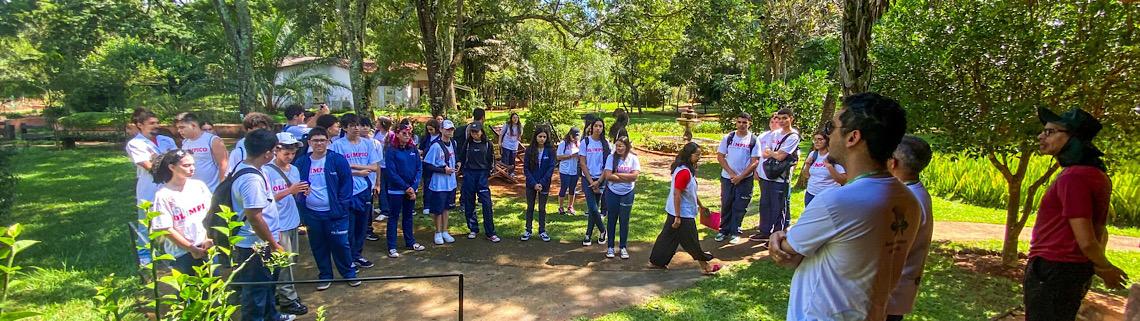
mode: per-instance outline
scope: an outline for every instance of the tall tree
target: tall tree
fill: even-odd
[[[843,87],[844,96],[867,91],[870,87],[872,71],[872,65],[868,52],[871,44],[873,25],[888,9],[890,5],[890,0],[844,0],[841,28],[842,46],[841,50],[839,76]]]
[[[363,57],[365,30],[365,20],[369,0],[336,0],[337,14],[347,57],[349,64],[350,83],[353,96],[353,107],[356,113],[371,118],[372,114],[369,85],[364,76],[364,62]]]
[[[1077,107],[1085,109],[1105,124],[1096,143],[1106,150],[1109,160],[1134,158],[1140,126],[1140,116],[1130,110],[1140,102],[1135,93],[1140,87],[1140,78],[1126,76],[1140,73],[1140,51],[1132,18],[1136,14],[1137,6],[1109,0],[1036,2],[969,0],[922,0],[897,3],[881,28],[882,37],[875,49],[881,72],[875,83],[884,93],[898,98],[907,110],[915,131],[936,136],[939,149],[989,161],[1007,183],[1006,224],[1002,255],[1005,265],[1017,263],[1018,238],[1036,207],[1041,190],[1059,168],[1057,164],[1044,171],[1031,171],[1029,164],[1037,150],[1036,135],[1042,130],[1034,108],[1044,106],[1059,112]]]
[[[233,0],[230,4],[225,0],[214,0],[213,2],[230,44],[230,51],[235,63],[235,75],[239,98],[239,110],[243,114],[258,110],[257,103],[257,91],[254,79],[255,75],[252,55],[253,45],[252,36],[253,30],[249,4],[247,0]]]

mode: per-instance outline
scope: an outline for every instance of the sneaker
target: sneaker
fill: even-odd
[[[614,258],[615,256],[615,252],[613,248],[608,248],[605,256],[607,257],[605,258]]]
[[[414,243],[411,247],[414,251],[422,251],[426,249],[427,248],[418,243]]]
[[[444,241],[448,243],[454,243],[455,241],[455,239],[447,232],[442,232],[441,235]]]
[[[607,237],[606,233],[604,232],[602,232],[599,237],[598,242],[600,244],[606,243]]]
[[[770,239],[768,235],[763,235],[758,233],[753,235],[749,237],[749,240],[759,242],[766,242]]]
[[[441,245],[445,243],[441,233],[437,233],[439,232],[435,233],[433,241],[434,241],[434,244],[439,245]]]
[[[388,257],[391,258],[397,258],[400,256],[397,250],[395,249],[390,249],[388,252]]]
[[[566,213],[565,209],[563,207],[559,207],[558,212],[559,215],[565,215]]]
[[[620,251],[620,258],[623,259],[629,259],[629,254],[626,248],[621,248]]]
[[[351,287],[356,287],[360,285],[361,285],[362,281],[358,280],[351,280],[353,281],[349,281],[348,284]]]
[[[735,235],[729,238],[729,243],[732,244],[738,244],[743,242],[743,241],[739,236],[735,236]]]
[[[287,314],[281,313],[283,314],[278,314],[278,317],[274,320],[277,321],[292,321],[296,320],[296,315],[291,314]]]
[[[382,212],[383,211],[379,208],[375,208],[373,211],[373,213],[377,214],[381,214]],[[378,216],[376,219],[378,221],[380,220]]]
[[[377,234],[373,233],[368,233],[366,236],[366,240],[371,241],[378,241],[381,239]]]
[[[547,233],[543,232],[539,234],[540,239],[541,239],[545,242],[549,242],[551,239],[548,235]]]
[[[577,214],[573,208],[569,208],[567,212],[568,215],[573,216]]]
[[[477,238],[478,234],[477,232],[469,232],[467,235],[467,239],[473,239]]]
[[[278,310],[287,314],[296,315],[303,315],[307,314],[308,310],[306,306],[302,304],[298,301],[293,301],[282,305]]]
[[[582,245],[584,246],[588,246],[592,245],[592,242],[590,238],[588,237],[587,237],[583,240]]]
[[[316,289],[318,291],[322,291],[326,290],[330,288],[332,284],[331,282],[323,282],[317,284]]]
[[[718,242],[723,242],[726,238],[725,234],[717,233],[714,238],[715,241]]]
[[[365,268],[370,268],[374,267],[374,263],[373,263],[362,257],[355,261],[357,264],[357,266]]]
[[[423,213],[425,215],[430,215],[430,210],[428,208],[424,208]]]
[[[496,235],[492,235],[487,237],[487,239],[491,241],[493,243],[497,243],[501,241],[501,238]]]
[[[531,237],[532,236],[531,232],[524,232],[524,233],[520,238],[521,241],[528,241]]]
[[[373,220],[379,222],[384,221],[387,219],[387,215],[380,214],[378,213],[379,215]]]

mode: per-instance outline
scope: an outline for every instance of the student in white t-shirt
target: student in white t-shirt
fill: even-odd
[[[269,180],[261,169],[275,157],[272,152],[277,143],[275,134],[265,129],[257,129],[246,134],[245,145],[248,157],[237,167],[232,187],[232,209],[238,214],[237,219],[245,222],[236,234],[245,238],[236,243],[233,251],[236,262],[244,262],[234,279],[240,282],[267,282],[276,281],[277,277],[264,263],[273,252],[285,252],[284,248],[279,242],[279,234],[274,232],[281,220]],[[240,312],[242,320],[291,320],[293,316],[277,313],[275,301],[275,285],[247,285],[241,287]],[[255,251],[255,245],[261,243],[266,244],[259,251]],[[240,175],[244,171],[252,173]]]
[[[587,246],[592,244],[592,234],[595,226],[599,229],[600,235],[598,239],[598,245],[606,242],[606,229],[601,217],[599,207],[602,197],[602,176],[605,159],[614,148],[605,138],[605,127],[604,120],[600,118],[590,118],[587,122],[588,126],[586,130],[587,134],[580,143],[579,160],[579,170],[581,174],[582,188],[585,195],[587,208],[587,230],[582,245]]]
[[[260,168],[269,180],[272,193],[276,202],[278,215],[280,219],[274,228],[274,232],[278,234],[279,242],[286,251],[296,253],[300,250],[298,229],[301,223],[300,214],[295,196],[305,196],[309,190],[309,183],[300,180],[300,173],[296,166],[291,165],[301,144],[291,133],[282,132],[276,134],[278,142],[273,161]],[[276,286],[277,304],[281,310],[291,314],[302,315],[308,313],[308,308],[301,302],[293,284],[289,283]],[[284,281],[294,281],[293,266],[280,269],[279,280]]]
[[[579,166],[578,162],[579,144],[579,131],[576,127],[572,127],[557,146],[556,151],[556,157],[559,162],[559,170],[560,185],[558,197],[559,210],[559,214],[575,215],[574,205],[576,198],[577,184],[579,177]],[[564,208],[564,199],[567,206]]]
[[[153,202],[154,196],[160,185],[154,182],[152,172],[154,158],[161,154],[178,148],[171,137],[156,134],[159,127],[158,118],[151,112],[142,108],[136,108],[132,116],[132,123],[137,131],[136,135],[127,142],[125,149],[130,160],[136,167],[136,206],[141,205],[145,202]],[[139,264],[144,265],[151,263],[152,257],[150,250],[149,234],[145,225],[132,222],[135,231],[136,247]],[[146,212],[141,209],[136,209],[136,216],[138,220],[146,219]]]
[[[798,147],[800,140],[799,132],[793,128],[794,116],[790,108],[781,108],[772,116],[772,120],[779,128],[762,135],[760,139],[760,157],[756,172],[761,190],[759,202],[759,211],[761,219],[756,233],[749,238],[753,241],[766,242],[772,232],[785,229],[790,223],[790,187],[789,183],[792,171],[798,158]],[[780,173],[766,173],[765,164],[769,159],[784,161],[791,157],[791,165]]]
[[[920,180],[920,174],[929,164],[932,158],[932,151],[929,144],[922,139],[908,134],[902,140],[887,163],[887,168],[894,177],[905,184],[912,193],[918,202],[922,211],[917,236],[908,253],[901,277],[891,293],[887,307],[888,321],[902,321],[905,314],[912,312],[918,292],[931,242],[933,230],[932,201],[931,197]]]
[[[717,159],[721,169],[720,181],[721,191],[721,200],[722,226],[713,240],[721,242],[727,239],[733,244],[739,243],[740,228],[748,206],[752,199],[754,185],[752,177],[759,160],[761,147],[758,138],[749,131],[752,124],[752,116],[743,111],[735,120],[736,130],[727,134],[721,140],[717,150]]]
[[[815,196],[819,195],[823,192],[842,185],[846,183],[847,179],[846,172],[842,165],[829,158],[829,152],[828,147],[829,141],[827,135],[820,131],[813,134],[813,150],[809,153],[801,174],[808,177],[804,199],[805,206],[809,204]]]
[[[345,134],[344,138],[334,141],[329,149],[344,156],[347,160],[352,171],[353,189],[353,200],[348,208],[350,220],[349,240],[355,266],[370,268],[374,266],[372,262],[363,257],[363,248],[368,229],[372,221],[372,199],[375,183],[369,178],[372,173],[379,171],[380,158],[372,140],[363,137],[360,132],[372,130],[362,126],[361,118],[354,114],[348,113],[341,116],[340,125]]]
[[[448,231],[448,211],[454,207],[457,187],[456,172],[457,167],[455,151],[456,143],[452,140],[456,126],[449,120],[444,120],[441,125],[439,139],[427,148],[427,153],[424,158],[424,171],[431,172],[430,180],[427,184],[425,204],[432,216],[435,232],[433,240],[435,244],[453,243],[454,239]]]
[[[286,119],[286,123],[282,129],[283,132],[287,132],[293,135],[296,139],[300,140],[308,133],[309,129],[306,124],[306,120],[304,108],[301,105],[293,103],[286,107],[284,111],[284,115]]]
[[[508,173],[513,177],[515,168],[516,158],[520,144],[523,126],[520,117],[517,113],[513,112],[509,115],[509,120],[503,125],[500,140],[501,147],[500,160],[503,164],[508,165]]]
[[[257,129],[270,129],[275,121],[269,116],[263,113],[255,112],[250,112],[244,117],[242,123],[244,130],[247,133]],[[241,137],[235,144],[233,148],[229,153],[228,164],[229,169],[227,173],[233,172],[240,163],[245,160],[247,155],[245,151],[244,141],[245,137]]]
[[[194,178],[205,182],[212,192],[225,178],[227,174],[228,153],[221,138],[215,135],[202,131],[200,119],[192,113],[186,112],[176,116],[176,126],[179,133],[183,138],[182,149],[191,153],[195,159],[196,172]]]
[[[635,183],[640,171],[640,163],[637,155],[632,152],[632,145],[628,137],[623,136],[616,139],[614,152],[604,162],[603,178],[607,184],[605,190],[605,199],[609,212],[607,216],[607,231],[618,231],[607,240],[607,248],[606,257],[612,259],[615,255],[614,247],[615,239],[619,238],[620,254],[621,259],[629,259],[629,254],[626,248],[630,217],[634,199]],[[615,224],[620,220],[620,224],[615,227]]]
[[[884,320],[890,292],[899,281],[908,253],[920,229],[921,211],[919,204],[907,187],[889,174],[886,165],[906,131],[906,113],[894,100],[872,93],[862,93],[844,98],[842,109],[824,127],[830,137],[830,155],[856,175],[845,185],[816,197],[790,229],[772,233],[769,251],[776,263],[796,269],[791,285],[787,315],[787,320]]]
[[[207,186],[202,182],[192,178],[195,171],[195,159],[188,153],[182,150],[171,150],[161,155],[154,169],[154,183],[163,185],[156,193],[152,208],[161,214],[151,220],[151,230],[169,232],[164,238],[163,250],[175,258],[170,267],[184,274],[196,275],[195,267],[202,266],[208,258],[208,249],[213,246],[213,241],[207,237],[206,219],[211,205],[212,194]]]

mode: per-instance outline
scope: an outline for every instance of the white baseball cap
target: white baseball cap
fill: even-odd
[[[298,146],[302,143],[296,139],[293,134],[286,132],[276,133],[277,140],[279,145],[298,145]]]
[[[454,129],[455,127],[453,122],[449,120],[444,120],[441,125],[441,129]]]

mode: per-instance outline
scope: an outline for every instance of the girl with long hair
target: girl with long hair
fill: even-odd
[[[603,119],[591,117],[587,123],[587,136],[582,139],[578,159],[583,191],[586,197],[587,210],[587,229],[583,242],[583,246],[588,246],[592,244],[592,236],[595,225],[599,230],[600,234],[598,240],[598,244],[606,243],[606,227],[602,221],[599,206],[602,197],[603,181],[602,176],[605,161],[613,146],[605,139],[605,124]]]
[[[169,232],[164,237],[163,250],[175,258],[170,267],[184,274],[195,274],[194,267],[204,264],[208,255],[207,250],[213,246],[213,241],[207,235],[206,220],[212,199],[212,194],[208,186],[203,182],[193,178],[195,171],[195,159],[191,153],[183,150],[170,150],[157,157],[153,169],[154,183],[164,185],[156,192],[153,209],[161,214],[151,220],[151,229],[156,231],[163,230]]]
[[[383,171],[385,194],[380,197],[387,197],[390,217],[387,221],[386,235],[389,258],[399,258],[396,241],[397,229],[402,225],[403,238],[405,246],[415,251],[423,251],[425,247],[416,242],[414,235],[413,216],[416,198],[416,189],[422,176],[422,162],[412,136],[412,129],[410,125],[404,124],[395,129],[392,135],[388,135],[385,151],[385,165]]]
[[[628,137],[617,137],[613,154],[608,157],[604,164],[603,178],[606,182],[605,195],[605,201],[608,209],[607,222],[607,229],[613,234],[607,241],[607,248],[606,257],[612,259],[615,255],[614,246],[615,238],[619,238],[620,254],[621,259],[628,259],[629,255],[626,247],[630,216],[633,204],[635,183],[640,170],[640,163],[636,154],[632,153],[632,145]],[[618,233],[612,233],[616,229]]]
[[[526,199],[527,203],[526,218],[526,230],[521,238],[522,242],[529,240],[532,234],[532,221],[537,199],[539,213],[538,218],[538,229],[539,237],[545,242],[549,242],[550,238],[546,232],[546,208],[552,175],[555,167],[556,157],[550,138],[551,135],[545,126],[539,126],[535,131],[525,155],[524,171],[526,180]]]
[[[517,113],[512,112],[509,117],[508,122],[504,124],[500,138],[501,153],[500,159],[503,164],[508,165],[508,173],[513,176],[515,167],[516,157],[521,142],[522,126],[520,117]]]
[[[845,184],[847,180],[846,172],[842,165],[835,162],[829,156],[829,152],[828,148],[829,140],[828,135],[820,131],[813,133],[813,150],[809,153],[807,161],[802,169],[801,176],[808,177],[804,198],[805,206],[811,202],[814,197],[828,190]]]
[[[651,268],[665,269],[675,254],[679,245],[699,263],[703,274],[710,275],[716,273],[722,266],[708,264],[714,258],[710,253],[703,251],[700,246],[696,220],[697,214],[708,210],[701,203],[697,194],[697,171],[702,152],[700,146],[693,142],[689,142],[681,149],[671,166],[672,176],[671,188],[665,203],[665,210],[668,214],[663,227],[654,244],[649,260]]]
[[[428,148],[429,148],[433,142],[439,139],[439,130],[440,122],[434,118],[427,120],[424,129],[424,134],[418,138],[417,146],[419,150],[421,157],[425,156]],[[430,181],[431,173],[427,171],[423,171],[421,183],[426,185]],[[430,213],[426,203],[424,203],[423,214],[426,215]]]
[[[579,152],[579,130],[575,127],[569,130],[558,145],[557,150],[556,157],[559,163],[559,167],[560,187],[558,196],[559,214],[575,215],[574,205],[576,198],[577,184],[579,174],[577,156]],[[564,198],[567,202],[568,206],[564,208]]]

